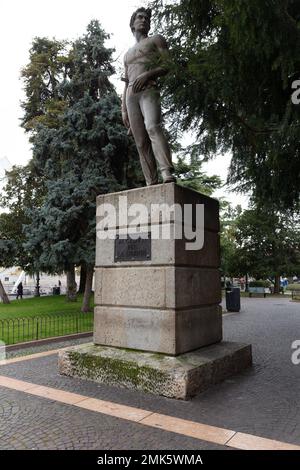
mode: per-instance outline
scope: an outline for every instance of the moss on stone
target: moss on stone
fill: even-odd
[[[81,352],[69,351],[68,355],[72,368],[77,375],[92,380],[100,380],[101,382],[123,384],[130,383],[135,387],[147,391],[154,391],[157,385],[167,382],[169,377],[167,372],[157,370],[150,366],[142,365],[141,367],[137,362],[124,360],[116,357],[112,358],[104,357],[100,355],[94,356],[90,354]]]
[[[172,356],[160,353],[153,353],[155,354],[151,354],[151,358],[155,359],[156,360],[162,361],[166,358],[175,357],[173,356]]]

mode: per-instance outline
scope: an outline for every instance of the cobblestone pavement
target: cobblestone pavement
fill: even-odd
[[[22,380],[84,395],[140,408],[189,420],[300,445],[300,407],[299,400],[300,378],[300,366],[293,365],[291,359],[291,343],[300,338],[300,304],[291,302],[285,298],[243,298],[241,313],[224,316],[224,340],[252,343],[254,363],[253,368],[209,389],[188,402],[177,401],[130,390],[115,388],[58,375],[56,355],[16,363],[0,367],[0,375],[18,378]],[[221,449],[224,447],[152,428],[34,396],[0,387],[0,449],[192,449]],[[54,349],[64,347],[56,343]]]

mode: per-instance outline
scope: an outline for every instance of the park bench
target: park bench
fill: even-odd
[[[263,295],[265,299],[266,295],[265,288],[263,287],[249,287],[249,297],[252,297],[252,294],[263,294]]]
[[[300,300],[300,287],[299,285],[299,289],[292,289],[292,300]]]

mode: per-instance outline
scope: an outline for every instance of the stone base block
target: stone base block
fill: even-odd
[[[252,356],[251,345],[228,342],[223,342],[218,344],[202,348],[198,350],[174,357],[161,354],[148,353],[130,350],[99,346],[90,343],[69,348],[59,353],[59,370],[60,374],[94,381],[99,383],[139,390],[166,397],[186,400],[213,385],[243,370],[252,365]]]
[[[206,306],[188,310],[156,310],[136,308],[116,307],[103,307],[95,307],[95,314],[94,343],[98,345],[129,349],[173,355],[183,354],[189,351],[220,342],[222,338],[222,311],[220,306]]]

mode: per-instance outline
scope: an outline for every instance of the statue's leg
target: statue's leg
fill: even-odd
[[[134,138],[139,155],[142,168],[147,185],[153,185],[158,183],[158,178],[156,162],[153,153],[151,143],[144,124],[144,120],[139,103],[139,94],[131,95],[126,101],[128,115],[132,134]]]
[[[162,124],[162,120],[160,98],[158,90],[152,88],[145,91],[141,94],[140,103],[142,113],[144,117],[145,126],[151,142],[154,155],[159,165],[164,182],[176,181],[172,174],[174,171],[170,148],[163,130]]]

